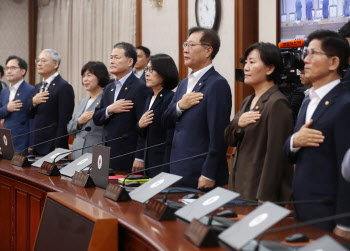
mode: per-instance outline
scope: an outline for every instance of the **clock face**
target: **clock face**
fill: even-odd
[[[197,24],[198,26],[211,29],[216,28],[217,21],[219,12],[219,0],[197,0],[196,3],[196,16]]]

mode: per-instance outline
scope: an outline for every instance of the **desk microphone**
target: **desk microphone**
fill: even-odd
[[[141,170],[129,173],[125,178],[122,185],[124,188],[125,184],[125,181],[130,175],[145,171],[149,170],[163,166],[164,166],[177,163],[180,162],[203,156],[210,154],[216,154],[216,151],[214,150],[207,152],[196,155],[189,157],[174,161],[163,164],[158,165]],[[167,142],[165,142],[161,144],[165,144]],[[156,146],[155,144],[154,146]]]
[[[69,136],[69,135],[78,133],[84,131],[91,131],[91,127],[89,126],[81,130],[75,131],[75,132],[60,136],[43,142],[41,142],[37,144],[35,144],[26,148],[22,151],[22,156],[27,149],[28,151],[28,148],[33,148],[33,147],[47,143],[51,141],[57,140],[57,139]],[[37,131],[45,128],[43,128],[36,130],[32,131],[32,132]],[[52,125],[48,127],[50,127],[57,124],[52,124]]]
[[[58,124],[54,123],[48,126],[44,127],[34,130],[21,134],[17,135],[13,137],[12,138],[12,139],[22,136],[38,131],[49,128],[57,126],[57,125]]]
[[[10,129],[11,127],[15,127],[20,125],[24,125],[26,122],[27,121],[22,121],[22,122],[14,124],[12,124],[5,127],[7,128],[3,127],[6,129]]]
[[[260,243],[261,240],[268,235],[274,233],[291,229],[296,228],[304,227],[304,226],[316,224],[334,220],[339,219],[350,217],[350,212],[346,212],[348,213],[344,213],[330,216],[320,218],[313,220],[306,221],[287,226],[276,228],[266,231],[262,234],[260,236],[257,241],[257,245],[255,249],[255,251],[259,251]]]
[[[120,186],[116,186],[117,191],[114,200],[117,201],[128,201],[131,199],[128,193],[125,188],[125,183],[127,178],[131,175],[135,174],[149,170],[163,166],[164,166],[176,163],[183,161],[188,160],[199,157],[204,156],[208,154],[213,154],[217,152],[215,151],[209,151],[211,152],[207,152],[189,157],[174,161],[158,165],[141,170],[129,173],[124,179],[122,185]],[[155,147],[157,146],[166,144],[168,141],[167,141],[160,144],[151,146],[147,148]]]
[[[124,134],[120,137],[119,137],[112,139],[104,141],[94,144],[87,146],[77,149],[69,151],[69,154],[73,152],[81,150],[92,147],[95,145],[99,145],[105,143],[110,142],[115,140],[124,139],[128,138],[128,134]],[[58,154],[54,159],[53,162],[54,163],[56,162],[56,158],[61,155],[67,154],[67,152],[66,152]]]

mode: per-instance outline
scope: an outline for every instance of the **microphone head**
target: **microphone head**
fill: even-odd
[[[85,129],[85,131],[91,131],[91,127],[89,126],[88,125]]]

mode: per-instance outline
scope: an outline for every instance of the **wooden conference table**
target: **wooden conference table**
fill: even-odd
[[[223,247],[207,248],[197,248],[184,237],[184,233],[189,225],[179,220],[171,221],[164,221],[160,222],[142,214],[145,205],[134,201],[116,203],[108,199],[103,196],[104,190],[99,188],[83,188],[73,185],[70,178],[62,176],[51,177],[40,174],[37,168],[24,168],[12,166],[8,160],[0,160],[0,250],[32,250],[34,245],[38,229],[40,223],[40,219],[48,192],[59,192],[76,197],[93,207],[98,208],[114,216],[118,219],[118,231],[119,249],[124,250],[217,250],[227,250]],[[277,233],[266,237],[265,239],[272,240],[282,240],[287,236],[294,233],[302,232],[308,235],[309,239],[316,239],[326,233],[311,226],[301,228]],[[255,208],[253,207],[234,207],[233,209],[240,215],[246,215]],[[290,217],[287,217],[274,227],[288,225],[296,222]],[[169,200],[177,200],[184,195],[178,194],[169,194]]]

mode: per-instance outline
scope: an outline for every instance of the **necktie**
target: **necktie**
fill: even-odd
[[[41,92],[47,91],[46,90],[46,88],[48,84],[45,80],[43,83]]]

